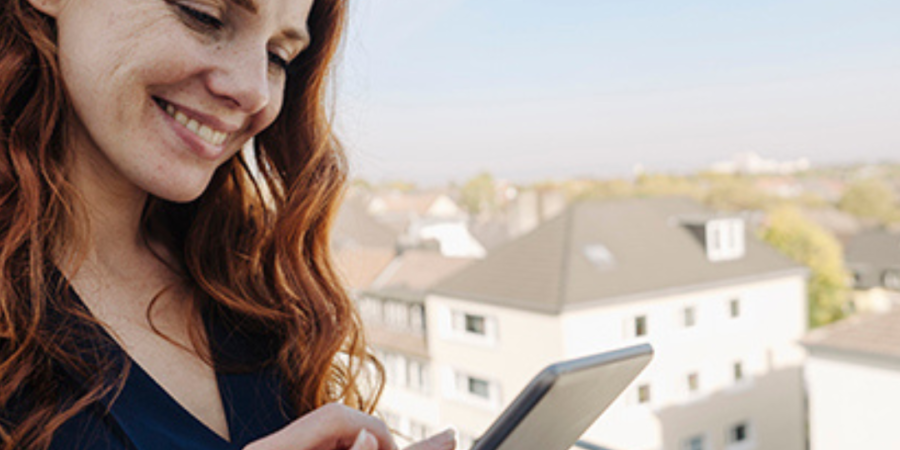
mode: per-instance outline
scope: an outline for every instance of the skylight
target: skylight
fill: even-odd
[[[593,244],[587,245],[583,248],[583,254],[596,268],[606,270],[615,266],[615,258],[608,248],[601,244]]]

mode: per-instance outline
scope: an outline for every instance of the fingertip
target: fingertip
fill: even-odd
[[[373,435],[365,429],[362,429],[359,433],[350,450],[377,450],[378,446],[377,441]]]

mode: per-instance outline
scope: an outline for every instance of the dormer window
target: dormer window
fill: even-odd
[[[739,218],[722,218],[720,219],[713,219],[706,222],[705,231],[706,250],[708,259],[712,262],[733,260],[741,258],[745,252],[745,238],[744,221]]]

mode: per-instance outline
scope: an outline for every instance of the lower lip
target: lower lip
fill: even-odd
[[[183,125],[170,116],[158,103],[154,102],[168,124],[194,154],[203,159],[211,161],[216,161],[220,160],[225,152],[225,145],[214,145],[204,140],[189,130]]]

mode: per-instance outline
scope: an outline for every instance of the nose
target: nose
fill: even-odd
[[[208,87],[213,94],[230,102],[236,107],[249,114],[261,111],[270,102],[270,87],[268,53],[264,46],[261,50],[250,46],[243,48],[223,48],[214,55],[217,60],[215,68],[210,74],[208,80]]]

